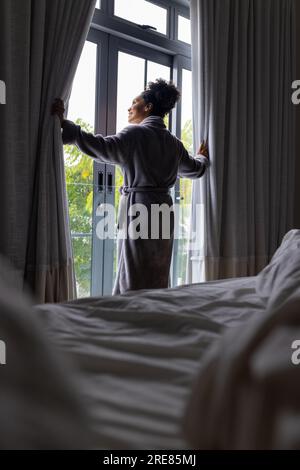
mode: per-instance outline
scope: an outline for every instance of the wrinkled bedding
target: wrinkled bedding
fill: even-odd
[[[191,389],[204,355],[213,343],[227,330],[233,330],[255,316],[260,316],[264,313],[265,303],[256,293],[255,278],[240,278],[183,286],[169,290],[141,291],[128,293],[122,296],[86,298],[61,304],[48,304],[34,307],[50,338],[73,363],[81,399],[90,417],[93,429],[97,436],[97,447],[111,449],[172,449],[190,448],[182,432],[182,420]]]
[[[260,299],[266,303],[266,311],[262,315],[253,317],[246,325],[225,333],[209,352],[202,364],[187,407],[184,426],[186,438],[198,449],[300,449],[300,258],[300,230],[292,230],[285,235],[281,245],[266,268],[255,277],[255,288]],[[298,350],[292,345],[298,341]]]
[[[0,277],[1,339],[7,343],[7,364],[0,367],[1,397],[0,448],[72,448],[89,447],[102,449],[186,449],[299,448],[300,424],[299,396],[300,392],[300,365],[291,363],[291,343],[300,338],[300,230],[293,230],[287,233],[268,266],[257,276],[182,286],[174,289],[133,291],[121,296],[87,298],[59,304],[32,305],[30,301],[13,289],[14,275],[0,260]]]

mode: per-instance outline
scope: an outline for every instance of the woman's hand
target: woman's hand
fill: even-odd
[[[201,155],[204,156],[209,159],[208,145],[206,141],[202,141],[200,145],[199,150],[198,149],[197,155]]]
[[[64,119],[64,111],[65,113],[64,103],[61,99],[57,98],[56,98],[53,103],[51,113],[52,115],[55,114],[59,117],[61,124],[63,123]]]

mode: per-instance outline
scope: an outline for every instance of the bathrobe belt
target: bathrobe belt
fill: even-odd
[[[149,187],[135,187],[121,186],[119,190],[122,195],[128,195],[129,193],[136,192],[157,192],[161,193],[170,194],[170,190],[169,188]]]

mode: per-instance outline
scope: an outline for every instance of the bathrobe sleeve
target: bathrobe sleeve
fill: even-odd
[[[117,134],[104,137],[101,135],[93,135],[92,133],[88,133],[82,130],[80,126],[68,120],[64,120],[62,126],[62,136],[63,144],[75,144],[82,152],[103,163],[117,164],[125,167],[128,162],[130,154],[130,147],[131,137],[130,126],[128,126],[118,133]]]
[[[180,157],[178,171],[178,176],[193,179],[199,178],[203,175],[205,171],[210,165],[209,159],[204,156],[198,156],[195,158],[191,156],[185,148],[183,144],[180,141]]]

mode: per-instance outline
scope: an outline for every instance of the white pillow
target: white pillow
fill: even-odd
[[[266,306],[274,308],[277,307],[291,296],[295,290],[300,289],[300,230],[295,229],[290,231],[285,235],[279,248],[277,249],[270,262],[256,277],[256,291],[259,297],[264,301]]]
[[[300,341],[300,230],[293,230],[285,236],[281,245],[273,257],[270,264],[259,274],[257,282],[258,293],[266,300],[267,309],[263,314],[255,317],[241,326],[228,331],[218,340],[208,352],[196,379],[187,406],[183,424],[185,435],[192,448],[203,449],[297,449],[300,445],[300,365],[292,363],[295,350],[292,346],[295,341]]]

